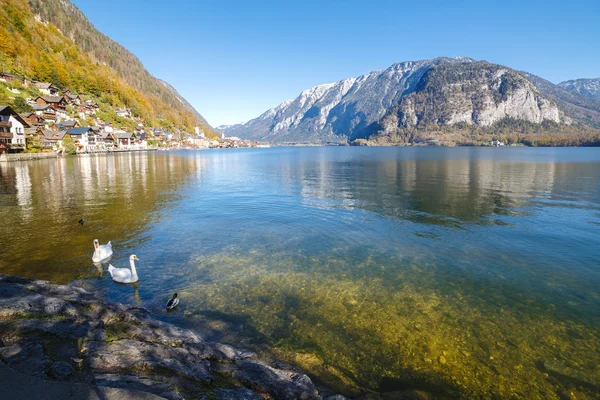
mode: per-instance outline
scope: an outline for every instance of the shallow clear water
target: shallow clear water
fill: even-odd
[[[47,279],[62,283],[81,281],[111,299],[152,309],[164,318],[201,329],[208,337],[253,347],[296,363],[333,386],[352,392],[355,385],[381,391],[414,386],[462,397],[570,398],[596,398],[600,385],[600,153],[597,149],[385,148],[317,147],[135,153],[0,164],[0,273]],[[126,266],[129,254],[137,254],[140,280],[136,285],[116,285],[106,273],[106,267],[91,263],[92,239],[112,240],[115,266]],[[174,313],[162,314],[162,307],[173,291],[180,294],[182,304]]]

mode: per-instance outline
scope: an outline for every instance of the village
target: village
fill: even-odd
[[[51,83],[31,80],[19,75],[0,72],[0,83],[5,83],[9,92],[16,94],[21,94],[18,88],[35,89],[39,95],[35,98],[31,97],[24,99],[31,111],[18,113],[10,106],[0,104],[0,154],[28,153],[85,154],[124,151],[139,151],[161,149],[258,147],[259,143],[244,141],[236,137],[226,138],[222,133],[219,139],[207,138],[201,127],[195,127],[193,133],[176,129],[170,130],[160,127],[147,127],[144,121],[137,118],[129,108],[115,108],[114,111],[117,116],[134,122],[135,128],[131,129],[97,117],[98,104],[90,99],[85,99],[77,93],[68,89],[63,90]]]

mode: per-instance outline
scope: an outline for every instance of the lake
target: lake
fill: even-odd
[[[359,387],[384,392],[411,386],[452,397],[515,398],[596,398],[600,383],[600,151],[590,148],[433,148],[282,147],[278,148],[154,152],[74,157],[0,165],[0,273],[85,285],[112,300],[148,308],[164,319],[198,329],[206,337],[256,349],[261,355],[295,363],[333,388],[352,393]],[[129,254],[137,254],[140,281],[132,286],[113,283],[106,271],[107,265],[94,265],[91,260],[94,238],[113,243],[112,265],[127,267]],[[162,309],[171,293],[179,292],[182,305],[167,315]]]

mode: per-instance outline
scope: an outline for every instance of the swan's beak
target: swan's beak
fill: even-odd
[[[138,257],[134,257],[134,260],[138,260],[139,262],[139,258]]]

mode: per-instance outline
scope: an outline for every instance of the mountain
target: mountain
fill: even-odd
[[[51,82],[63,89],[67,88],[97,99],[102,112],[108,116],[115,107],[129,107],[136,116],[151,125],[193,131],[193,126],[200,126],[211,135],[215,132],[206,121],[174,88],[151,75],[136,56],[97,30],[77,7],[67,0],[0,0],[0,70],[42,81]]]
[[[581,115],[573,116],[559,105],[566,100],[552,96],[548,91],[543,91],[524,74],[506,67],[465,57],[458,57],[397,63],[385,70],[372,72],[356,78],[350,78],[334,83],[316,86],[301,93],[296,99],[288,100],[258,117],[245,123],[224,128],[225,135],[258,140],[277,142],[343,142],[366,138],[400,129],[426,129],[477,127],[489,131],[498,124],[516,123],[550,126],[566,126],[584,119]],[[595,112],[595,107],[582,99],[582,108],[587,104],[591,113]],[[574,108],[578,101],[571,99]]]
[[[193,113],[200,122],[200,124],[211,129],[212,130],[213,128],[208,122],[189,102],[172,86],[167,82],[163,80],[159,79],[157,80],[169,91],[175,96],[177,100],[181,103],[189,110]]]
[[[569,91],[586,97],[591,99],[600,100],[600,78],[595,78],[593,79],[581,79],[571,80],[559,83],[558,86],[562,87]]]
[[[577,92],[567,88],[564,82],[557,85],[537,76],[522,71],[521,74],[534,84],[542,93],[556,102],[562,110],[563,110],[575,120],[592,127],[600,129],[600,99],[596,99],[584,96]]]

